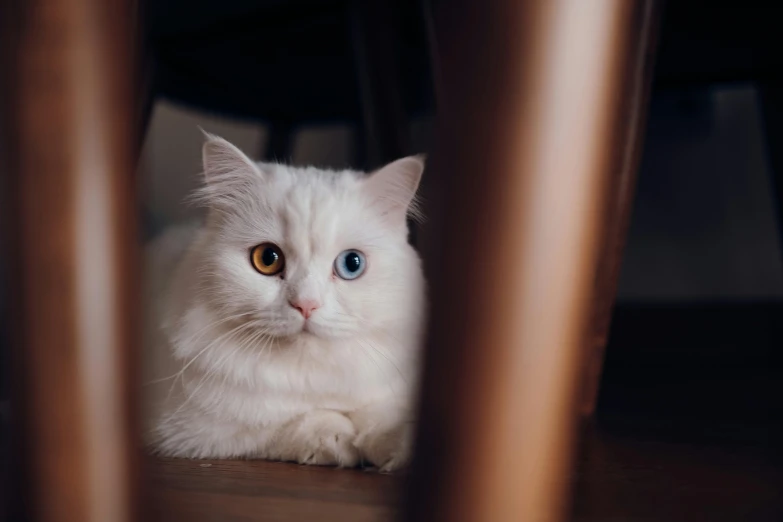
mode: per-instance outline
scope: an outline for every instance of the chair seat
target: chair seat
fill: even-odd
[[[783,18],[783,7],[773,2],[761,2],[757,0],[750,0],[743,2],[706,3],[687,1],[667,2],[660,39],[655,82],[657,86],[680,86],[692,84],[701,85],[714,83],[760,81],[779,78],[783,69],[783,54],[778,51],[780,36],[780,23]]]
[[[255,120],[281,120],[293,123],[358,120],[361,112],[349,3],[332,1],[288,2],[275,1],[261,3],[233,0],[216,9],[214,3],[205,11],[201,1],[191,5],[167,0],[150,12],[150,40],[155,66],[154,88],[157,95],[204,110]],[[404,48],[397,50],[401,62],[403,98],[406,109],[411,114],[427,111],[432,106],[427,50],[419,13],[406,2],[400,2],[404,9],[401,19]],[[184,19],[167,26],[178,9]]]

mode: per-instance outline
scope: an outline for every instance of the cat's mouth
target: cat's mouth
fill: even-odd
[[[299,335],[306,336],[310,336],[325,340],[335,338],[330,328],[311,320],[305,320],[302,325],[299,331]]]
[[[303,320],[294,322],[293,324],[289,323],[285,336],[290,337],[294,337],[302,335],[309,335],[319,337],[320,329],[310,320],[305,319]]]
[[[306,319],[302,318],[298,320],[288,320],[278,331],[276,336],[285,337],[293,339],[299,337],[307,337],[316,338],[324,340],[332,340],[351,336],[345,328],[335,328],[330,319],[323,317],[316,320],[315,318]]]

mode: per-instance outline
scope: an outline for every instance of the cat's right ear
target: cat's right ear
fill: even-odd
[[[425,166],[425,159],[423,155],[406,157],[395,161],[370,174],[365,183],[366,188],[383,215],[400,227],[406,227],[406,217],[421,218],[416,199],[416,194]]]
[[[263,179],[263,174],[259,167],[238,148],[223,138],[202,131],[206,139],[202,149],[204,185],[196,195],[196,199],[210,206],[218,206],[231,203],[239,196],[246,193],[246,189]]]

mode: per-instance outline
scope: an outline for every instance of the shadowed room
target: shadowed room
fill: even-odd
[[[7,0],[0,11],[0,276],[0,520],[33,522],[238,521],[709,521],[776,522],[783,518],[783,321],[783,69],[777,27],[783,8],[757,3],[715,5],[697,1],[623,0],[396,0]]]

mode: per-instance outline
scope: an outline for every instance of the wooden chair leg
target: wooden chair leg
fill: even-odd
[[[8,160],[9,205],[5,207],[13,289],[14,365],[15,479],[20,488],[15,519],[36,522],[127,522],[137,519],[136,489],[139,458],[132,449],[136,447],[133,366],[131,354],[136,352],[135,275],[138,271],[135,194],[131,172],[134,165],[129,3],[123,0],[19,0],[4,3],[7,52],[7,95],[2,99]]]
[[[602,0],[595,2],[547,0],[472,2],[451,2],[438,15],[443,86],[431,175],[449,178],[436,202],[445,212],[431,216],[437,242],[427,258],[432,300],[420,415],[421,420],[407,513],[409,521],[557,521],[563,514],[583,363],[583,334],[588,323],[600,229],[617,126],[623,117],[621,101],[631,42],[639,32],[638,13],[646,1]]]
[[[612,164],[609,169],[610,181],[604,211],[595,281],[592,316],[585,339],[586,347],[585,385],[581,401],[582,415],[590,416],[594,413],[597,401],[605,351],[619,279],[622,260],[630,220],[638,170],[643,146],[647,112],[653,75],[656,44],[661,11],[660,1],[648,1],[638,12],[634,25],[639,28],[639,33],[628,43],[633,46],[628,56],[627,73],[624,79],[621,119],[616,126],[615,146]]]

